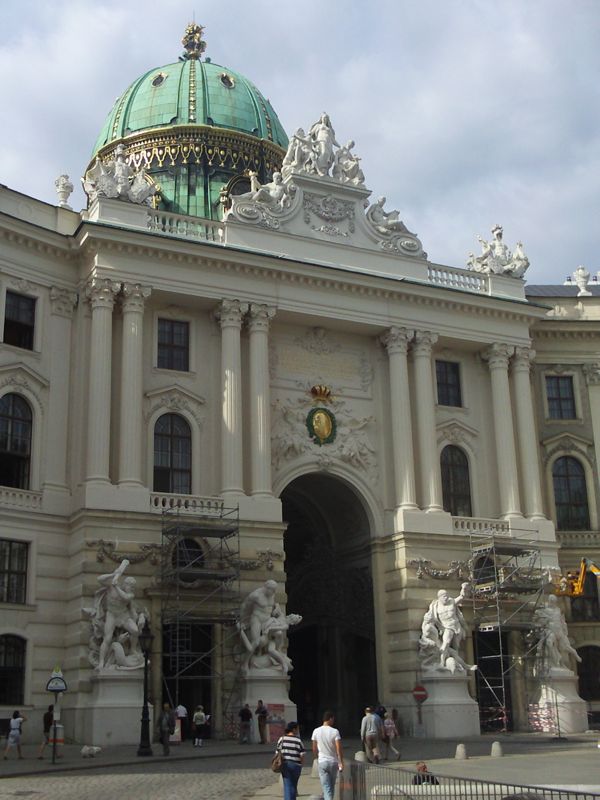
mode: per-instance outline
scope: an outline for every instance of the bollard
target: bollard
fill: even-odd
[[[491,749],[491,756],[498,758],[503,756],[503,752],[501,742],[497,741],[493,741]]]
[[[366,763],[367,761],[366,755],[364,751],[359,751],[355,753],[354,760],[357,762],[362,763]]]
[[[457,744],[456,750],[455,759],[460,760],[465,760],[468,758],[466,750],[466,746],[463,744]]]

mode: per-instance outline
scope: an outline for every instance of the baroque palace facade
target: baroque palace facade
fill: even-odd
[[[281,602],[304,619],[290,634],[291,697],[308,726],[326,705],[336,707],[342,726],[355,727],[365,700],[397,708],[406,733],[416,722],[411,690],[420,677],[417,647],[424,611],[441,586],[457,594],[482,540],[537,553],[542,591],[557,591],[578,654],[579,691],[592,711],[600,711],[600,616],[595,581],[577,598],[569,598],[567,573],[576,571],[582,558],[600,559],[598,460],[600,456],[600,292],[582,271],[566,286],[527,286],[522,277],[528,263],[520,245],[509,252],[499,227],[465,269],[434,264],[384,199],[371,203],[352,145],[338,147],[328,115],[288,140],[270,104],[243,76],[202,58],[201,29],[190,26],[181,61],[147,72],[122,95],[109,115],[85,176],[89,208],[79,214],[68,207],[69,181],[62,176],[57,207],[0,186],[0,718],[22,706],[33,717],[47,705],[46,680],[57,663],[68,682],[62,713],[68,737],[85,740],[84,718],[94,692],[87,615],[102,575],[126,558],[152,625],[151,695],[210,707],[216,732],[224,731],[237,711],[235,617],[221,605],[274,578]],[[186,558],[199,569],[176,575],[178,606],[191,612],[177,623],[181,641],[160,628],[167,594],[165,566]],[[209,536],[194,534],[194,522],[230,512],[236,518],[236,552],[214,552]],[[527,729],[522,681],[502,665],[508,727]],[[493,655],[526,662],[527,637],[512,629],[498,632]],[[178,648],[188,654],[191,674],[173,683],[173,657],[181,673]],[[184,537],[165,537],[165,520],[184,519]],[[484,705],[485,685],[474,675],[469,690]],[[476,631],[466,654],[477,660]],[[204,668],[194,673],[196,655],[205,652]],[[469,625],[478,610],[462,604]],[[218,584],[218,602],[205,587]]]

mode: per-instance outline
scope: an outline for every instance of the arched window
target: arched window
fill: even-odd
[[[577,667],[579,678],[579,694],[581,698],[588,702],[600,700],[600,647],[592,645],[579,647],[577,651],[582,660]]]
[[[173,549],[172,558],[173,568],[177,570],[178,574],[180,580],[187,583],[197,580],[201,572],[204,565],[205,556],[202,546],[197,540],[190,538],[184,538],[177,541]]]
[[[191,494],[191,433],[190,426],[184,418],[176,414],[165,414],[158,419],[155,425],[154,436],[154,479],[153,483],[154,491],[159,492],[186,494]]]
[[[554,463],[552,472],[557,524],[558,530],[590,530],[590,522],[585,474],[583,466],[577,459],[569,456],[558,458]]]
[[[17,394],[6,394],[0,400],[0,485],[28,490],[30,478],[31,438],[32,430],[32,411],[27,401],[21,396]]]
[[[449,512],[454,516],[472,516],[470,481],[468,460],[466,455],[462,449],[452,445],[448,445],[441,452],[441,472],[444,510]]]
[[[17,707],[24,702],[25,662],[26,642],[23,638],[13,635],[1,635],[0,640],[0,705],[8,705]]]

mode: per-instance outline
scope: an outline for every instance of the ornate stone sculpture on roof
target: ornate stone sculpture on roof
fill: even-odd
[[[535,610],[534,617],[534,633],[537,639],[536,654],[536,670],[538,674],[543,674],[550,669],[558,669],[571,671],[571,657],[581,663],[581,658],[570,642],[568,634],[568,627],[555,595],[549,595],[546,604]]]
[[[514,251],[510,250],[503,241],[503,227],[497,224],[492,229],[493,240],[489,242],[479,236],[477,237],[482,246],[482,253],[477,257],[471,252],[467,261],[467,267],[478,272],[506,275],[517,278],[522,278],[529,266],[529,260],[523,251],[523,245],[519,240]]]
[[[85,176],[82,180],[84,189],[91,203],[98,197],[104,197],[124,200],[138,204],[149,204],[151,198],[158,190],[156,185],[148,183],[144,169],[136,171],[128,164],[125,158],[125,149],[123,145],[119,145],[116,149],[116,158],[104,163],[97,157],[93,167],[87,171]]]
[[[355,145],[353,139],[340,146],[329,116],[324,112],[307,133],[300,127],[291,137],[280,173],[274,173],[272,182],[263,186],[257,183],[255,174],[250,173],[251,191],[246,194],[224,198],[224,205],[231,204],[223,216],[226,221],[245,222],[278,231],[303,235],[322,240],[344,240],[357,246],[407,256],[426,257],[419,239],[405,227],[397,211],[384,211],[385,198],[380,198],[369,207],[367,199],[371,193],[364,186],[365,177],[360,165],[360,158],[352,152]]]

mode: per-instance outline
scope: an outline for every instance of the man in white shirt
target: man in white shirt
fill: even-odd
[[[333,727],[334,719],[333,711],[325,711],[323,717],[323,724],[314,730],[311,738],[313,755],[318,758],[318,771],[323,793],[323,800],[333,800],[337,774],[343,770],[343,755],[340,732]]]

